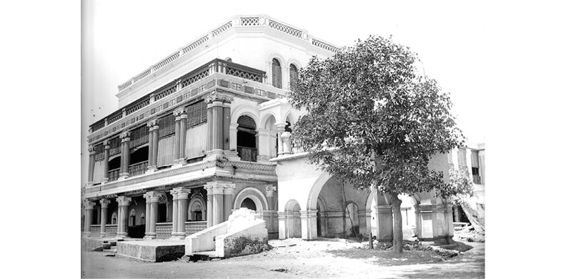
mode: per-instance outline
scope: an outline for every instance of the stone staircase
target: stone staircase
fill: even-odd
[[[113,257],[116,255],[117,251],[117,242],[122,241],[124,241],[121,239],[118,239],[114,240],[104,240],[103,243],[103,247],[102,252],[104,252],[104,256]]]

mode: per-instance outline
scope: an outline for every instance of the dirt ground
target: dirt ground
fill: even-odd
[[[331,277],[336,278],[484,278],[484,265],[485,252],[484,243],[464,243],[474,248],[449,259],[444,259],[432,251],[410,250],[398,256],[387,251],[366,249],[368,243],[361,243],[335,239],[304,241],[297,239],[269,241],[274,249],[258,254],[219,260],[188,262],[182,260],[160,263],[147,263],[120,257],[107,257],[101,252],[82,252],[82,278],[244,278],[327,278]]]

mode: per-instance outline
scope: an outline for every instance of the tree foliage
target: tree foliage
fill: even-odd
[[[381,37],[372,36],[364,41],[358,40],[354,46],[345,48],[328,59],[312,58],[306,67],[300,70],[296,89],[290,93],[290,104],[307,112],[301,116],[294,127],[293,140],[311,153],[309,159],[326,171],[362,189],[376,184],[381,192],[389,194],[410,194],[434,190],[444,198],[454,194],[454,188],[443,180],[443,173],[429,170],[428,164],[432,155],[446,152],[463,144],[463,137],[450,111],[452,106],[448,93],[442,91],[436,81],[417,72],[417,56],[406,47]]]

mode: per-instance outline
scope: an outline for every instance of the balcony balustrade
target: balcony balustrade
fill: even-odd
[[[257,149],[248,147],[238,146],[237,149],[238,154],[240,157],[242,161],[246,161],[255,162],[257,161]]]
[[[148,161],[143,161],[129,166],[128,169],[129,176],[134,176],[144,174],[147,169],[148,163]]]
[[[113,181],[118,179],[119,175],[120,168],[119,170],[119,168],[111,170],[108,171],[108,181]]]

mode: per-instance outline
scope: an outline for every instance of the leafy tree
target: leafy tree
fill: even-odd
[[[417,56],[406,47],[379,36],[370,36],[366,41],[358,40],[354,46],[342,49],[333,56],[323,60],[313,57],[305,68],[300,70],[299,77],[295,90],[290,93],[290,102],[294,107],[305,110],[306,114],[300,117],[294,128],[293,140],[310,153],[309,159],[326,171],[360,188],[367,188],[373,185],[391,201],[394,221],[393,228],[394,233],[393,250],[402,253],[402,222],[398,195],[432,191],[445,198],[458,193],[458,189],[443,181],[443,173],[429,170],[428,163],[432,155],[447,152],[463,143],[463,136],[450,112],[451,102],[448,94],[441,91],[436,81],[418,73]]]

